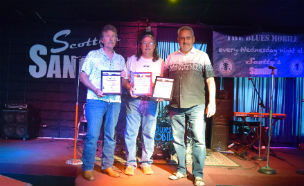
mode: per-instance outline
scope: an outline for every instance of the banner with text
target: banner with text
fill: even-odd
[[[100,44],[99,37],[100,28],[96,27],[89,27],[85,29],[81,29],[72,27],[72,28],[66,27],[68,28],[57,29],[59,28],[50,28],[49,32],[45,32],[44,38],[36,37],[32,37],[30,41],[27,45],[28,49],[27,53],[29,54],[29,63],[28,70],[31,77],[38,79],[42,78],[69,79],[74,79],[77,75],[78,69],[82,64],[87,53],[91,50],[100,48]]]
[[[247,35],[229,35],[213,31],[213,62],[215,74],[218,77],[270,77],[273,69],[274,69],[274,77],[304,77],[304,35],[293,35],[270,33],[259,33]]]

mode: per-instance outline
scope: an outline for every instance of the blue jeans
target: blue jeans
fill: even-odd
[[[103,123],[104,125],[104,134],[102,154],[102,164],[101,169],[103,170],[112,166],[114,162],[114,153],[116,142],[114,138],[115,132],[115,128],[117,124],[118,119],[120,110],[120,103],[114,102],[116,103],[104,102],[106,101],[88,99],[87,101],[85,110],[87,122],[87,135],[86,133],[84,148],[82,158],[83,163],[82,168],[84,171],[89,170],[93,170],[94,166],[96,152],[97,146],[97,142],[100,135],[100,130]]]
[[[127,112],[126,123],[126,127],[124,135],[125,140],[125,144],[127,155],[127,161],[126,166],[132,166],[137,167],[136,154],[136,146],[137,138],[140,126],[142,126],[142,156],[140,162],[141,166],[149,166],[153,162],[151,158],[153,154],[154,150],[154,140],[158,110],[158,103],[153,100],[146,101],[148,100],[142,100],[138,98],[136,99],[132,98],[127,101],[126,112]]]
[[[187,115],[189,117],[188,124],[189,122],[189,127],[191,131],[193,140],[192,149],[192,174],[196,177],[203,177],[203,169],[206,155],[205,132],[206,125],[204,115],[205,107],[204,103],[200,105],[194,106],[190,108],[171,108],[170,113],[170,117],[172,125],[173,136],[174,138],[173,143],[176,153],[177,153],[178,163],[177,171],[186,174],[187,171],[186,166],[186,149],[184,137],[185,133],[185,119]]]

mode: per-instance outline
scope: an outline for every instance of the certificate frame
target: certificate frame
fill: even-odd
[[[152,86],[152,72],[132,72],[132,81],[134,86],[133,87],[133,95],[140,96],[152,96],[152,91],[153,93]]]
[[[102,91],[104,95],[118,95],[122,94],[122,87],[121,71],[112,70],[109,70],[105,71],[101,71],[101,91]]]
[[[172,99],[173,89],[174,79],[157,76],[155,80],[155,85],[153,91],[152,97],[155,99],[163,99],[169,101]]]

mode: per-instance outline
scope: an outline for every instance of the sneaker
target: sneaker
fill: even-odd
[[[152,175],[154,173],[151,167],[152,166],[143,166],[142,169],[143,169],[143,173],[146,175]]]
[[[134,167],[132,166],[127,166],[125,169],[124,173],[127,175],[132,176],[134,175]]]
[[[173,180],[177,180],[182,178],[186,178],[187,176],[187,174],[179,173],[181,172],[175,172],[177,173],[173,173],[173,175],[169,176],[169,179]]]
[[[195,177],[194,184],[196,186],[201,186],[205,185],[205,184],[202,178],[200,177]]]

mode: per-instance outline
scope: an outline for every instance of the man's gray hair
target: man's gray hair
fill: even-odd
[[[117,38],[117,31],[116,27],[110,24],[107,25],[105,25],[102,30],[101,33],[100,39],[102,40],[104,36],[104,33],[110,30],[114,32]]]
[[[178,34],[179,35],[181,31],[186,30],[192,31],[191,32],[194,37],[194,32],[192,28],[188,26],[183,26],[179,28],[177,32]]]

